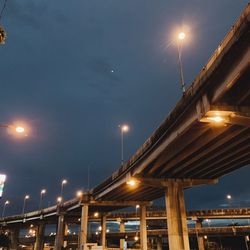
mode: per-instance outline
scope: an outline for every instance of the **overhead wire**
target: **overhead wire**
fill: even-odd
[[[1,20],[2,17],[7,4],[7,1],[9,0],[4,0],[4,2],[0,12],[0,22]]]

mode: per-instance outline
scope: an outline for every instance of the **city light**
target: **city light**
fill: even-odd
[[[6,205],[10,204],[9,200],[6,200],[5,202],[5,206]]]
[[[136,205],[136,209],[139,209],[140,207],[140,205]]]
[[[29,195],[25,195],[25,200],[29,199],[31,197]]]
[[[233,199],[231,198],[233,197],[229,194],[225,197],[229,200]]]
[[[95,212],[94,215],[95,218],[99,217],[99,213],[97,212]]]
[[[136,235],[134,238],[135,241],[138,241],[139,239],[138,235],[137,237]]]

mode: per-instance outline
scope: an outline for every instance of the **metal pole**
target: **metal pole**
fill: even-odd
[[[25,209],[26,199],[24,198],[23,206],[22,213],[23,215],[25,211]]]
[[[123,166],[124,160],[124,144],[123,146],[124,142],[123,133],[123,129],[121,126],[121,162]]]
[[[63,193],[63,184],[64,186],[63,182],[62,180],[61,187],[61,194],[60,195],[63,200],[63,195],[62,197]]]
[[[5,209],[7,204],[5,202],[4,205],[2,213],[2,219],[4,217]]]
[[[40,211],[42,207],[42,199],[43,193],[41,191],[40,195],[39,208]]]
[[[182,92],[184,96],[186,91],[185,85],[184,78],[182,63],[181,56],[181,47],[179,41],[177,45],[178,57],[178,61],[179,67],[181,86]]]

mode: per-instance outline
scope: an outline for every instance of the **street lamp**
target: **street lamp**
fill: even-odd
[[[6,206],[10,204],[9,200],[6,200],[4,204],[2,214],[2,219],[4,217]]]
[[[26,200],[30,199],[30,196],[29,195],[25,195],[23,202],[22,214],[26,213],[25,212]]]
[[[39,210],[42,209],[42,201],[43,197],[46,193],[46,189],[42,189],[40,193],[40,197],[39,206]]]
[[[183,96],[185,95],[186,89],[184,79],[183,69],[182,62],[181,54],[182,44],[186,37],[186,33],[182,31],[180,33],[179,31],[177,38],[178,38],[177,41],[178,60],[180,76],[181,89],[182,89]]]
[[[63,179],[61,183],[61,195],[60,196],[63,200],[63,191],[64,185],[66,185],[68,183],[66,179]]]
[[[57,200],[58,203],[61,203],[62,201],[62,197],[58,197]]]
[[[20,125],[10,124],[0,124],[0,128],[5,128],[10,129],[11,132],[16,134],[18,135],[25,134],[23,133],[27,132],[25,127]]]
[[[232,196],[229,194],[227,194],[226,198],[227,198],[229,205],[230,206],[231,206]]]
[[[129,126],[125,124],[121,125],[119,125],[120,130],[121,134],[121,162],[123,166],[124,160],[124,133],[127,133],[129,130]]]

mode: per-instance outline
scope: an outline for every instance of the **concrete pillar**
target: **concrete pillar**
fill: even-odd
[[[87,239],[88,231],[87,233],[88,225],[88,208],[89,208],[88,204],[84,204],[82,205],[81,220],[80,237],[80,248],[78,249],[82,250],[84,249],[84,245],[87,243]]]
[[[157,245],[157,250],[162,250],[162,238],[161,237],[157,237],[156,241]]]
[[[19,228],[14,228],[10,230],[10,250],[17,250],[18,248],[18,244],[19,232]]]
[[[36,234],[36,239],[35,243],[34,250],[43,250],[44,248],[44,239],[45,225],[44,223],[40,223],[37,227]]]
[[[182,184],[176,180],[170,181],[165,193],[166,206],[167,218],[168,234],[169,250],[190,250],[188,234],[187,220],[186,215],[184,196]]]
[[[121,220],[120,223],[120,233],[125,233],[125,222]],[[120,249],[124,250],[123,249],[125,241],[125,239],[123,238],[121,239],[120,240]]]
[[[65,227],[64,218],[64,214],[60,214],[58,218],[57,231],[56,237],[55,240],[55,246],[54,250],[61,250],[62,246],[63,248],[64,234],[64,225]]]
[[[146,250],[147,250],[147,233],[146,216],[146,207],[147,206],[144,205],[140,206],[140,239],[141,249]]]
[[[67,236],[69,234],[68,231],[69,230],[68,223],[65,223],[64,226],[64,236]],[[63,245],[65,247],[67,247],[67,240],[64,240]]]
[[[205,250],[205,246],[204,237],[199,235],[197,232],[197,236],[198,248],[200,250]],[[195,228],[197,229],[201,229],[202,227],[202,220],[197,220],[196,223]]]
[[[102,215],[101,224],[102,232],[101,230],[102,234],[101,243],[103,250],[107,249],[106,248],[106,215]]]

